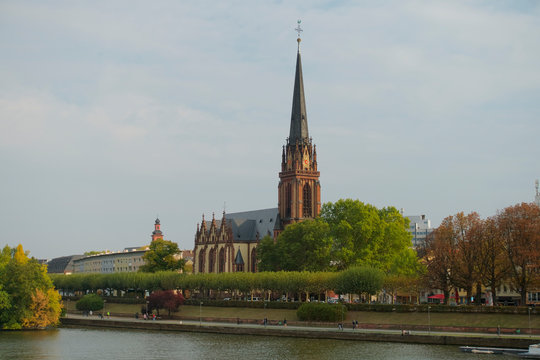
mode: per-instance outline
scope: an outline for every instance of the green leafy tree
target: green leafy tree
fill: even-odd
[[[5,246],[0,255],[0,326],[4,329],[39,328],[57,324],[61,310],[60,295],[55,291],[51,280],[47,274],[46,266],[38,263],[36,259],[29,259],[22,246],[18,245],[15,250]]]
[[[145,272],[172,271],[179,271],[183,270],[184,264],[184,260],[178,257],[181,253],[177,243],[165,240],[158,240],[160,239],[152,241],[148,250],[143,256],[145,264],[140,267],[138,271]]]
[[[330,232],[333,239],[333,247],[332,260],[339,271],[355,265],[366,265],[376,267],[388,273],[392,266],[401,253],[407,251],[411,246],[411,235],[407,231],[409,221],[393,207],[378,209],[372,205],[363,203],[357,200],[341,199],[334,203],[325,203],[321,210],[321,219],[328,223]]]
[[[258,270],[263,272],[266,271],[279,271],[281,262],[280,261],[280,256],[278,247],[274,242],[273,238],[267,235],[261,241],[257,247],[257,258],[259,261],[258,265]]]
[[[329,269],[331,260],[331,256],[332,241],[329,235],[329,227],[327,223],[319,219],[315,219],[289,225],[285,229],[278,237],[274,245],[269,238],[264,239],[259,250],[260,258],[259,269],[269,271],[276,271],[280,270],[289,271],[321,271]]]
[[[383,272],[379,269],[367,266],[362,266],[360,267],[352,267],[340,273],[340,275],[337,280],[338,292],[342,294],[356,294],[360,295],[364,293],[368,295],[376,294],[383,286],[385,276]]]

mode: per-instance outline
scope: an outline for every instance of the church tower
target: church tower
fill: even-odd
[[[156,218],[155,223],[155,228],[153,232],[152,233],[152,241],[154,241],[158,239],[161,240],[163,240],[163,234],[160,227],[161,227],[159,218]]]
[[[282,158],[281,171],[279,175],[280,180],[278,188],[278,210],[280,223],[274,234],[275,238],[288,224],[318,217],[321,207],[319,173],[317,166],[317,159],[316,148],[309,136],[302,71],[301,58],[299,48],[301,40],[299,36],[297,40],[298,46],[290,128],[290,132],[282,151]],[[296,31],[301,33],[300,22]]]

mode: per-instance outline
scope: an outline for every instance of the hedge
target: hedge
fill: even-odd
[[[328,304],[324,303],[304,303],[298,308],[297,312],[297,316],[299,320],[304,321],[313,321],[332,322],[336,322],[344,319],[347,312],[347,308],[339,304],[335,305]]]

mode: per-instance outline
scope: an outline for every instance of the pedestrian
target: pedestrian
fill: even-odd
[[[355,320],[352,320],[352,329],[354,332],[355,326]]]
[[[94,315],[93,314],[92,310],[90,310],[89,313],[90,316]]]
[[[499,324],[497,327],[497,335],[500,336],[501,334],[501,329]]]
[[[287,325],[287,321],[285,318],[283,322],[284,326],[285,328]]]
[[[156,314],[153,314],[153,320],[156,320]]]
[[[357,320],[355,320],[355,328],[359,328],[359,324]]]
[[[147,314],[148,313],[144,313],[143,317],[145,321],[146,320],[148,319]]]
[[[343,330],[343,326],[341,322],[339,323],[338,324],[338,330]]]
[[[110,313],[108,310],[107,314],[107,318],[110,319]]]

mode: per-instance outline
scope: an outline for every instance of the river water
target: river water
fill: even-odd
[[[482,360],[509,359],[509,357],[498,355],[483,355],[462,353],[457,346],[445,346],[349,341],[289,338],[196,333],[125,330],[82,329],[63,328],[58,330],[42,331],[0,332],[0,360],[59,359],[91,360],[106,359],[146,360],[157,359],[272,359],[338,359],[342,360],[355,359],[428,359],[447,360],[470,359]]]

